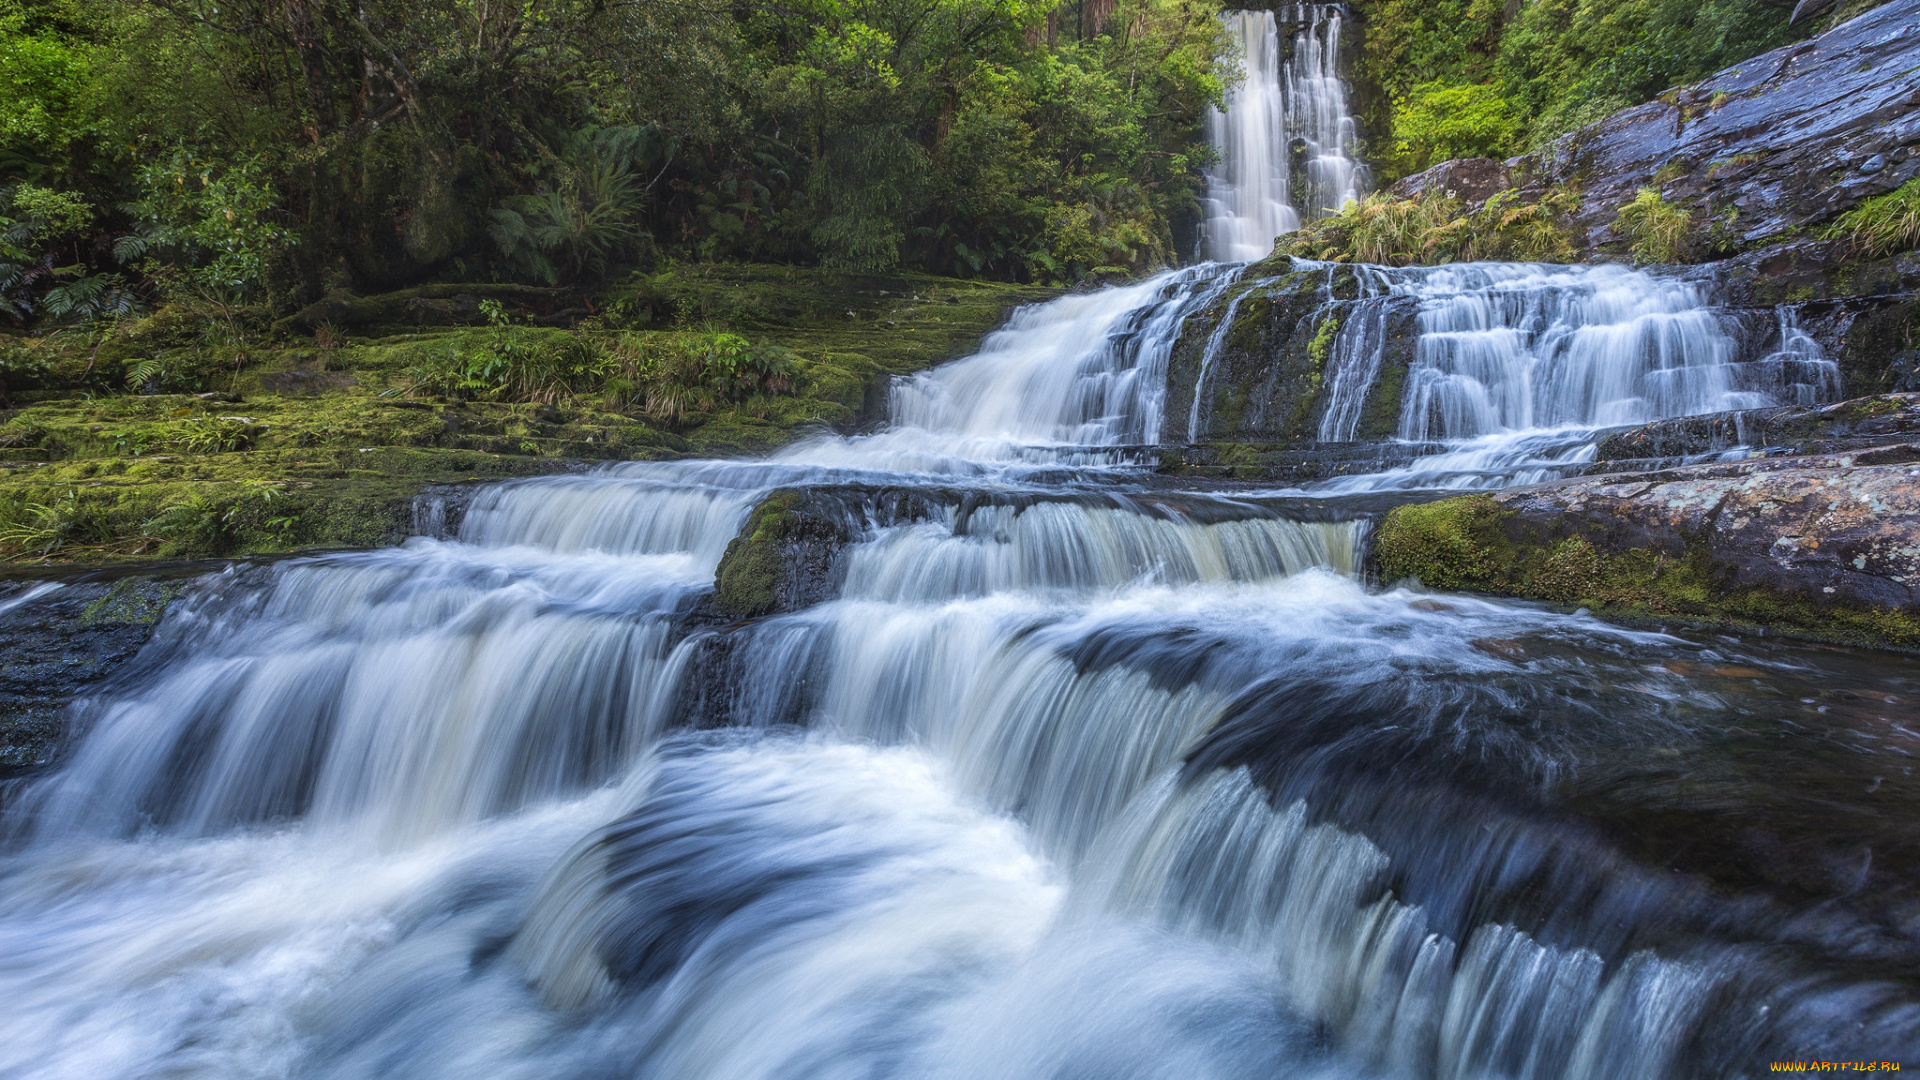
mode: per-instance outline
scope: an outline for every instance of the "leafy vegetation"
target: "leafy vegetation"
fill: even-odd
[[[946,274],[1050,282],[1170,264],[1194,222],[1208,154],[1202,122],[1231,69],[1215,0],[809,0],[783,6],[540,0],[524,4],[306,0],[154,0],[0,0],[0,313],[18,324],[61,314],[42,303],[63,282],[118,274],[90,289],[141,303],[208,302],[292,310],[336,288],[368,294],[431,281],[510,281],[593,290],[660,261],[766,260],[865,271],[910,267]],[[130,303],[86,306],[86,313],[132,313]]]
[[[1567,220],[1577,201],[1565,192],[1549,191],[1535,202],[1521,203],[1516,192],[1502,192],[1475,207],[1432,191],[1403,200],[1378,192],[1281,240],[1277,254],[1319,260],[1397,265],[1416,265],[1475,260],[1564,261],[1574,253]]]
[[[1836,220],[1826,233],[1830,238],[1843,240],[1860,253],[1871,258],[1885,257],[1920,247],[1920,179],[1913,179],[1893,191],[1865,201]]]
[[[1655,263],[1678,263],[1686,260],[1693,217],[1689,211],[1666,202],[1656,187],[1641,187],[1633,200],[1619,209],[1614,227],[1631,245],[1631,251],[1636,261]]]
[[[600,315],[571,330],[534,325],[500,302],[485,305],[493,323],[481,328],[394,327],[382,336],[345,337],[325,327],[309,341],[228,343],[178,304],[113,326],[96,346],[65,328],[0,351],[0,560],[192,557],[394,542],[411,527],[411,498],[429,483],[543,474],[595,459],[646,459],[765,450],[811,427],[857,423],[878,381],[937,363],[969,348],[1015,305],[1053,295],[1049,290],[921,275],[853,275],[790,267],[678,265],[621,282]]]
[[[1372,159],[1379,179],[1390,181],[1454,156],[1510,156],[1623,108],[1651,100],[1667,88],[1695,81],[1746,58],[1824,29],[1834,19],[1859,13],[1861,4],[1840,5],[1831,19],[1789,23],[1793,0],[1436,0],[1363,0],[1364,38],[1357,66],[1359,80],[1379,91],[1361,109],[1362,126],[1372,136]]]

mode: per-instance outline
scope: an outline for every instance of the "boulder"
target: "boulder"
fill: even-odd
[[[1253,442],[1267,444],[1304,444],[1318,440],[1327,411],[1345,392],[1354,411],[1351,439],[1363,441],[1393,438],[1398,424],[1401,390],[1417,336],[1417,300],[1363,289],[1354,268],[1300,262],[1283,257],[1260,266],[1280,271],[1277,275],[1244,282],[1186,321],[1169,357],[1161,443]]]
[[[102,686],[140,651],[182,586],[160,578],[136,576],[106,579],[0,581],[0,778],[21,774],[54,760],[66,742],[70,724],[69,706]]]
[[[1394,197],[1403,199],[1431,193],[1473,204],[1483,203],[1490,197],[1512,186],[1511,176],[1506,163],[1490,158],[1468,158],[1448,160],[1398,181],[1389,191]]]

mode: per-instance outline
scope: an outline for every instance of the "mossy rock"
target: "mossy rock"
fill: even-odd
[[[1381,520],[1371,552],[1380,577],[1389,581],[1415,580],[1434,589],[1465,591],[1582,606],[1604,616],[1630,619],[1668,619],[1774,632],[1839,643],[1912,649],[1920,648],[1920,620],[1912,609],[1880,606],[1854,597],[1828,597],[1812,578],[1798,589],[1752,579],[1710,531],[1680,532],[1665,538],[1587,513],[1523,514],[1491,495],[1480,494],[1396,507]]]
[[[716,570],[714,604],[721,613],[733,618],[747,618],[797,610],[832,597],[835,589],[833,560],[848,539],[847,531],[835,521],[808,509],[806,493],[788,490],[775,492],[757,505],[739,535],[730,542]]]

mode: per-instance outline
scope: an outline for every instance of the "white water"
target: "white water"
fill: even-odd
[[[58,769],[10,790],[0,818],[0,1077],[1201,1077],[1574,1077],[1730,1075],[1773,1053],[1892,1058],[1920,1044],[1920,1008],[1898,982],[1857,972],[1889,932],[1840,904],[1794,915],[1631,859],[1550,801],[1559,789],[1639,752],[1710,761],[1729,730],[1764,723],[1684,673],[1754,660],[1530,607],[1366,589],[1355,577],[1367,525],[1355,514],[1298,519],[1255,499],[1161,490],[1125,464],[1125,447],[1159,437],[1166,365],[1183,320],[1234,284],[1236,269],[1205,266],[1024,311],[970,358],[896,386],[893,427],[867,439],[819,438],[765,461],[614,465],[592,474],[484,487],[452,538],[214,574],[168,614],[136,680],[81,706],[82,740]],[[1478,268],[1392,280],[1421,305],[1419,432],[1533,460],[1591,449],[1556,428],[1758,394],[1728,362],[1697,297],[1633,272]],[[831,601],[745,626],[698,614],[724,551],[765,494],[797,486],[830,497],[851,537]],[[1341,401],[1364,401],[1370,329],[1350,320],[1331,375]],[[1825,362],[1789,333],[1768,385],[1791,385]],[[1892,732],[1852,768],[1883,771],[1905,746]],[[16,594],[0,617],[28,614],[45,591]]]
[[[1616,265],[1463,264],[1433,268],[1359,268],[1363,297],[1327,308],[1343,320],[1330,357],[1328,402],[1319,427],[1322,441],[1350,441],[1382,368],[1385,317],[1395,304],[1411,304],[1417,313],[1417,338],[1401,395],[1397,436],[1411,443],[1449,443],[1449,450],[1384,473],[1343,479],[1327,486],[1333,492],[1412,488],[1491,487],[1553,479],[1592,459],[1592,447],[1604,430],[1672,417],[1836,400],[1840,391],[1839,367],[1783,312],[1778,318],[1778,347],[1764,356],[1742,358],[1741,321],[1713,305],[1698,285]]]
[[[1208,259],[1226,262],[1258,260],[1269,254],[1276,237],[1333,212],[1361,196],[1364,183],[1363,167],[1349,153],[1356,136],[1338,66],[1343,17],[1338,6],[1317,4],[1283,7],[1279,14],[1298,31],[1284,41],[1274,11],[1230,11],[1221,16],[1243,59],[1244,80],[1229,90],[1226,109],[1209,113],[1209,131],[1218,159],[1210,174],[1202,245]]]

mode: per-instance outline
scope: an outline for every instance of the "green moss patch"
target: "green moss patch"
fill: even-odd
[[[1769,588],[1734,585],[1731,572],[1716,564],[1703,539],[1690,541],[1683,551],[1669,553],[1637,548],[1620,551],[1602,550],[1585,536],[1545,534],[1487,495],[1474,495],[1394,508],[1381,523],[1372,550],[1382,578],[1391,581],[1414,579],[1435,589],[1475,592],[1583,606],[1608,617],[1663,617],[1774,631],[1826,641],[1920,649],[1920,621],[1902,611],[1829,603]]]
[[[804,494],[782,490],[769,496],[755,508],[739,536],[730,542],[716,571],[714,604],[723,614],[740,619],[773,613],[803,599],[807,583],[802,577],[823,578],[830,564],[832,554],[847,538],[838,526],[804,510]]]

